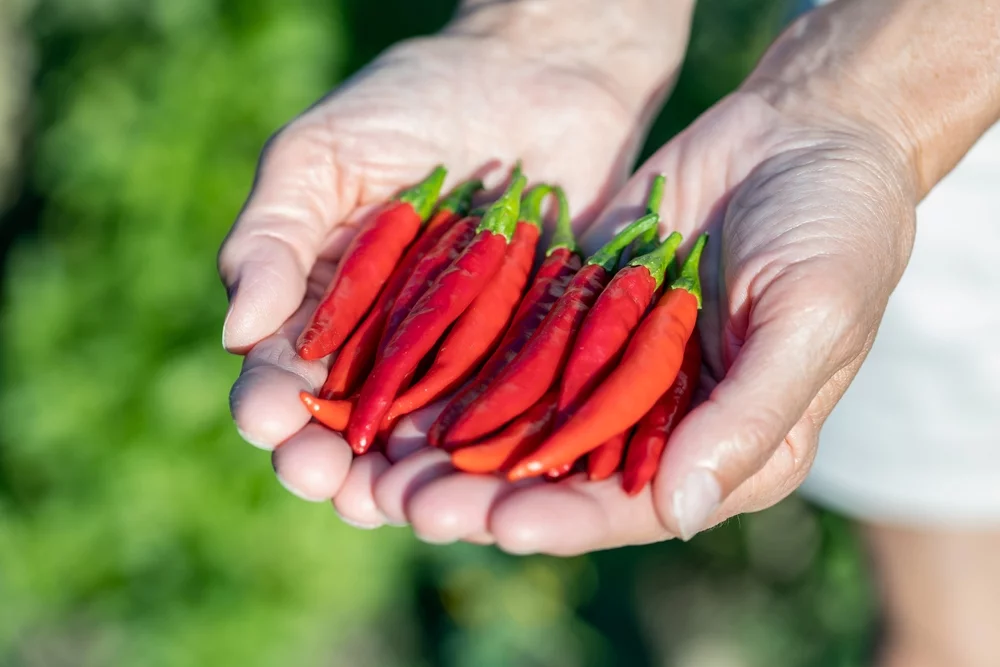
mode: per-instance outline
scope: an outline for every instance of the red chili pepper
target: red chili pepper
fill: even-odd
[[[332,400],[317,398],[302,390],[299,395],[302,402],[316,420],[334,431],[342,432],[346,429],[354,404],[352,400]]]
[[[461,255],[477,235],[477,229],[481,221],[481,212],[477,210],[451,226],[439,240],[437,244],[418,262],[404,284],[393,304],[380,339],[378,351],[381,354],[389,342],[409,315],[416,304],[440,275]]]
[[[574,466],[575,462],[569,462],[550,470],[545,473],[546,478],[551,481],[558,481],[569,475]]]
[[[535,252],[541,229],[541,201],[552,191],[550,186],[541,185],[534,188],[525,196],[521,208],[521,219],[518,223],[512,240],[507,249],[503,264],[494,278],[456,322],[442,344],[430,368],[420,381],[395,401],[388,415],[393,418],[413,412],[455,389],[474,372],[499,342],[518,306],[534,262]]]
[[[701,301],[701,290],[698,275],[698,264],[706,239],[704,235],[697,240],[682,269],[680,277],[663,296],[638,328],[620,363],[573,416],[550,437],[538,450],[521,461],[508,474],[508,479],[515,480],[539,475],[555,467],[575,460],[597,447],[609,438],[637,423],[671,385],[679,372],[686,344],[693,331]]]
[[[580,269],[582,261],[573,234],[569,210],[565,195],[561,188],[555,186],[554,190],[559,202],[559,215],[556,229],[545,258],[498,348],[486,362],[473,381],[468,383],[454,396],[429,429],[428,440],[433,446],[444,447],[447,432],[473,402],[487,390],[495,377],[524,347],[562,295],[573,275]]]
[[[498,375],[484,394],[470,406],[449,431],[446,437],[446,446],[453,447],[472,442],[500,427],[526,410],[550,389],[564,366],[580,324],[610,278],[622,250],[637,237],[659,221],[656,215],[648,215],[632,223],[587,261],[586,265],[574,276],[563,295],[522,351]]]
[[[439,166],[421,183],[399,194],[363,225],[348,247],[327,290],[298,341],[297,350],[301,358],[309,360],[319,359],[338,350],[370,308],[406,249],[420,231],[421,225],[433,209],[446,174],[445,168]]]
[[[397,297],[420,260],[431,250],[451,227],[468,212],[473,195],[483,187],[480,180],[470,180],[456,187],[440,204],[438,209],[428,222],[422,234],[406,253],[380,295],[376,304],[338,353],[320,394],[321,398],[340,398],[351,394],[358,388],[361,378],[371,370],[386,322]]]
[[[667,269],[681,240],[681,235],[674,232],[655,250],[633,260],[611,280],[606,289],[602,292],[581,326],[563,375],[560,393],[559,409],[560,413],[559,424],[564,423],[616,365],[627,343],[653,299],[655,293],[662,283]]]
[[[626,431],[611,437],[588,455],[588,478],[592,481],[599,481],[609,478],[618,469],[621,464],[629,431]]]
[[[557,395],[553,392],[548,394],[498,434],[473,445],[459,449],[453,452],[451,457],[452,463],[457,469],[472,473],[487,473],[505,469],[530,452],[547,437],[551,429],[556,410]]]
[[[643,417],[629,443],[621,485],[628,495],[637,495],[654,477],[671,433],[687,411],[699,379],[701,367],[701,347],[699,337],[696,330],[689,339],[685,349],[683,362],[675,380],[669,389]]]
[[[518,221],[521,194],[526,180],[517,166],[511,187],[484,215],[474,239],[446,270],[442,272],[413,307],[410,313],[382,349],[380,358],[363,386],[347,430],[347,441],[358,454],[369,448],[404,379],[431,350],[448,328],[464,311],[494,277],[502,264],[506,250]]]

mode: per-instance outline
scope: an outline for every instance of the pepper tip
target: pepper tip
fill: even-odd
[[[520,462],[511,468],[507,475],[508,481],[515,482],[530,477],[536,476],[546,471],[540,462],[533,460],[529,460]]]
[[[305,391],[300,391],[299,396],[300,400],[310,412],[316,412],[319,406],[316,400],[316,397],[310,393]]]

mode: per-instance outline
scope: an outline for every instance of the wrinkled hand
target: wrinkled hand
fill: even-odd
[[[682,232],[689,241],[706,229],[711,235],[703,266],[704,308],[700,322],[705,358],[701,381],[704,396],[671,437],[655,483],[633,499],[623,493],[618,475],[599,483],[586,482],[581,474],[557,484],[534,481],[518,484],[452,471],[443,452],[421,447],[422,433],[436,411],[431,408],[400,423],[389,447],[389,457],[402,459],[375,482],[375,498],[383,514],[393,521],[410,520],[419,536],[430,542],[493,541],[509,552],[567,554],[691,535],[739,513],[763,509],[781,500],[803,482],[814,456],[820,428],[868,352],[890,293],[900,277],[913,240],[915,196],[893,145],[871,128],[817,114],[814,122],[784,113],[752,93],[738,93],[723,101],[649,160],[585,235],[589,249],[608,237],[614,225],[641,208],[652,174],[666,173],[668,187],[661,213],[665,228]]]
[[[305,362],[294,353],[293,343],[333,273],[334,264],[359,221],[372,206],[423,177],[434,164],[444,163],[450,171],[446,189],[476,174],[498,185],[518,157],[533,180],[562,183],[581,222],[593,217],[625,180],[649,118],[673,71],[654,76],[635,67],[636,81],[608,77],[597,67],[585,67],[586,46],[572,50],[572,61],[564,62],[557,53],[546,56],[460,22],[442,36],[403,43],[389,51],[333,94],[278,133],[266,147],[250,198],[220,252],[219,266],[232,303],[222,332],[225,348],[247,356],[231,395],[231,408],[238,428],[246,440],[264,449],[275,449],[274,464],[280,480],[295,493],[312,501],[333,498],[338,511],[349,522],[372,525],[385,521],[371,501],[372,480],[389,465],[380,453],[353,459],[341,438],[310,422],[297,397],[299,390],[316,390],[325,379],[329,360]],[[609,60],[595,45],[594,63]],[[682,42],[674,46],[676,65],[685,47]]]

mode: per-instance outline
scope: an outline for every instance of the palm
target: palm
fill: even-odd
[[[327,203],[316,238],[323,238],[316,288],[324,287],[342,241],[349,234],[339,222],[355,220],[371,206],[418,179],[434,164],[448,165],[451,184],[475,175],[498,183],[517,159],[533,180],[560,183],[567,192],[579,220],[590,218],[624,180],[636,150],[638,134],[626,106],[599,82],[584,75],[525,60],[499,44],[493,49],[460,36],[400,44],[288,128],[275,147],[275,159],[304,167],[316,164],[312,176],[326,191],[316,193],[315,200]],[[473,48],[492,57],[467,58]],[[293,169],[286,178],[296,179]]]
[[[689,237],[707,230],[713,239],[703,269],[705,304],[699,327],[705,348],[701,403],[675,432],[654,488],[632,499],[623,495],[617,479],[595,484],[576,479],[515,489],[500,480],[448,472],[441,452],[426,450],[407,456],[377,482],[375,498],[389,518],[411,520],[417,532],[434,541],[496,539],[506,550],[569,553],[663,539],[674,533],[670,497],[680,482],[676,476],[696,465],[709,466],[732,485],[727,502],[711,517],[714,523],[733,514],[769,506],[794,490],[808,471],[820,425],[866,352],[888,293],[903,268],[886,260],[911,241],[907,228],[887,218],[875,203],[886,195],[868,145],[843,133],[805,129],[789,122],[754,97],[734,96],[712,110],[691,128],[656,154],[612,203],[607,214],[586,233],[590,245],[605,237],[623,214],[642,200],[651,173],[665,172],[671,185],[661,212],[667,226]],[[786,392],[819,364],[830,382],[801,392],[807,399],[787,413],[778,409]],[[397,455],[406,453],[405,441],[414,441],[428,416],[402,424],[394,448]],[[748,480],[726,480],[726,470],[734,467],[758,472]],[[765,442],[776,434],[777,449]]]

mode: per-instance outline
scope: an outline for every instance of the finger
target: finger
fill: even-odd
[[[489,524],[499,547],[515,554],[538,553],[566,556],[623,546],[647,544],[670,539],[674,535],[661,523],[649,486],[635,496],[629,496],[621,489],[620,474],[606,480],[592,482],[578,476],[556,485],[541,483],[534,488],[498,494]],[[742,483],[711,516],[706,525],[714,525],[743,512],[755,511],[772,506],[794,491],[808,473],[808,463],[802,466],[788,446],[779,446],[761,470]],[[452,477],[437,481],[414,496],[409,513],[417,529],[418,507],[432,499],[436,507],[427,507],[441,516],[448,512],[461,516],[453,505],[462,498],[477,504],[476,491]]]
[[[571,556],[591,551],[633,544],[644,544],[667,539],[671,535],[659,521],[648,489],[635,496],[628,496],[622,489],[619,475],[597,482],[590,482],[581,474],[557,484],[543,483],[510,494],[498,502],[490,517],[489,528],[500,548],[514,554],[539,553],[562,556]]]
[[[393,464],[391,468],[377,480],[374,489],[374,498],[380,512],[395,524],[403,525],[407,523],[407,519],[405,507],[410,497],[419,489],[433,480],[453,472],[448,453],[442,450],[427,447]]]
[[[344,440],[331,431],[317,424],[310,424],[275,449],[272,455],[272,464],[278,479],[285,488],[298,497],[311,502],[330,500],[339,492],[348,474],[353,456],[350,448]]]
[[[495,539],[488,533],[481,533],[464,538],[464,541],[473,544],[486,546],[495,544]]]
[[[308,303],[275,334],[259,343],[247,356],[240,376],[234,384],[230,394],[230,408],[238,430],[243,438],[252,444],[269,451],[302,429],[310,421],[310,416],[298,397],[300,391],[312,392],[324,382],[327,371],[323,361],[304,361],[294,352],[293,343],[304,324],[308,309]]]
[[[767,288],[756,294],[753,285],[734,291],[731,300],[748,311],[746,332],[730,332],[743,341],[728,372],[705,402],[696,407],[679,425],[668,444],[654,488],[654,499],[665,526],[685,539],[704,529],[725,498],[764,465],[780,445],[787,446],[796,468],[808,466],[810,438],[791,431],[822,388],[847,361],[850,350],[863,345],[856,298],[840,281],[832,288],[830,276],[844,275],[819,262],[790,264],[775,278],[756,276]]]
[[[388,439],[386,447],[386,452],[390,461],[396,462],[427,446],[426,435],[434,421],[446,405],[446,400],[430,405],[403,418],[396,424]]]
[[[354,459],[346,478],[333,500],[333,506],[343,521],[355,527],[369,529],[380,527],[387,523],[386,517],[379,511],[374,499],[373,489],[377,479],[389,469],[390,463],[380,452],[370,452]]]
[[[223,330],[223,346],[230,351],[242,353],[277,329],[299,306],[305,296],[307,279],[319,253],[330,241],[331,230],[357,198],[355,185],[346,182],[337,169],[327,131],[322,125],[304,119],[282,131],[269,142],[262,155],[252,192],[219,253],[219,271],[231,299]]]
[[[493,507],[500,499],[517,489],[545,482],[534,479],[513,484],[495,475],[474,475],[458,471],[434,480],[415,492],[406,506],[406,513],[416,535],[426,542],[442,544],[468,539],[472,536],[489,533],[488,518]]]

